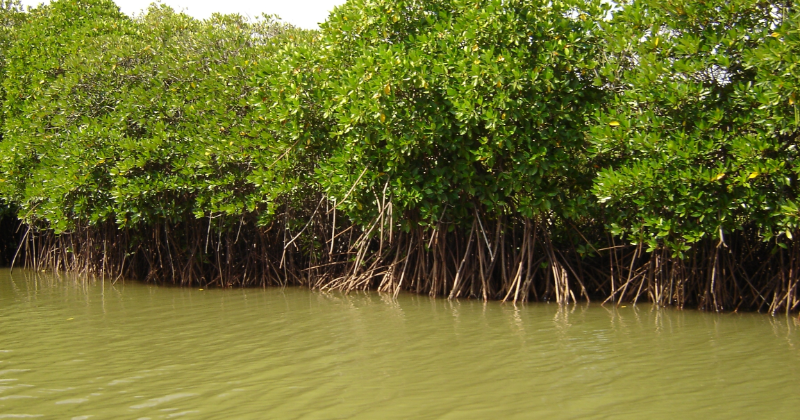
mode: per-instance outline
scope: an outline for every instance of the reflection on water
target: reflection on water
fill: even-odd
[[[705,418],[785,418],[796,415],[800,396],[800,332],[797,319],[753,314],[715,314],[636,307],[580,305],[561,308],[552,304],[511,305],[492,302],[434,300],[424,296],[320,293],[297,288],[208,290],[155,287],[132,282],[115,284],[15,271],[13,277],[0,270],[0,418],[106,419],[234,418],[241,419],[421,418],[464,419],[506,418]]]

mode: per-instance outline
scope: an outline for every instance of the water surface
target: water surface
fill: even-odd
[[[375,293],[342,295],[295,288],[208,290],[156,287],[133,282],[111,284],[67,276],[0,270],[0,418],[91,419],[346,419],[409,418],[432,419],[539,419],[632,418],[665,419],[796,418],[800,401],[800,324],[797,319],[759,314],[712,314],[638,306],[617,308],[586,304],[561,308],[553,304],[515,305],[475,301],[449,301],[405,294],[395,299]]]

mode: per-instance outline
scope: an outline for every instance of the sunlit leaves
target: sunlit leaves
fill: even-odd
[[[162,6],[153,6],[143,15],[133,20],[121,14],[111,1],[85,0],[76,2],[61,1],[31,11],[28,24],[22,25],[9,61],[16,77],[9,86],[20,94],[6,102],[9,118],[5,128],[10,137],[1,144],[4,149],[0,170],[6,176],[16,174],[6,194],[21,204],[21,211],[32,220],[42,220],[58,231],[70,228],[75,221],[101,223],[111,220],[123,225],[181,220],[191,215],[220,214],[238,215],[262,204],[249,177],[257,155],[269,138],[251,104],[253,91],[251,63],[267,58],[292,36],[304,34],[269,17],[254,22],[235,15],[216,15],[202,22]],[[58,47],[38,49],[50,43]]]
[[[605,168],[599,173],[593,189],[612,224],[635,240],[645,239],[651,248],[666,245],[680,255],[686,244],[752,226],[768,238],[779,227],[781,202],[796,195],[794,160],[796,136],[782,137],[774,125],[792,119],[788,111],[782,120],[770,114],[779,105],[785,112],[791,90],[775,93],[770,87],[787,85],[783,80],[772,85],[759,80],[775,77],[780,66],[765,49],[782,45],[775,32],[789,16],[775,3],[746,0],[728,2],[635,2],[620,8],[606,26],[608,50],[595,84],[615,93],[608,107],[598,114],[591,138],[594,156]]]
[[[493,215],[504,214],[577,216],[586,212],[587,189],[591,181],[585,153],[586,120],[603,97],[585,74],[595,66],[599,46],[597,20],[606,13],[599,2],[559,2],[547,5],[521,1],[388,1],[354,0],[337,9],[323,26],[319,49],[296,52],[286,64],[272,67],[264,74],[265,92],[273,94],[264,110],[268,120],[285,122],[273,128],[288,148],[296,137],[310,136],[318,154],[317,183],[334,198],[343,199],[365,167],[367,171],[346,201],[339,204],[355,221],[367,223],[377,212],[384,193],[392,200],[396,213],[405,215],[403,223],[431,223],[442,217],[460,222],[471,217],[476,205]],[[287,97],[276,86],[296,86],[302,101]],[[304,69],[284,79],[290,67]],[[307,154],[291,153],[300,160]]]

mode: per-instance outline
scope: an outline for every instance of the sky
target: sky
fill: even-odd
[[[284,21],[306,29],[316,29],[318,23],[326,20],[330,11],[337,5],[343,4],[346,0],[215,0],[162,0],[161,2],[187,14],[200,19],[208,17],[213,13],[237,13],[254,17],[259,16],[263,13],[276,14]],[[154,0],[114,0],[123,12],[129,14],[137,13],[148,7]],[[47,1],[39,0],[22,0],[23,5],[34,6]]]

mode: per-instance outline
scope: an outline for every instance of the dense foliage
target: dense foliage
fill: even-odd
[[[796,195],[797,124],[784,118],[776,120],[775,112],[785,113],[793,89],[773,74],[776,65],[763,55],[782,55],[773,49],[783,42],[779,27],[787,21],[788,4],[749,0],[737,0],[723,3],[640,1],[624,8],[604,25],[611,41],[606,52],[610,58],[601,71],[601,83],[615,94],[609,106],[601,111],[592,136],[593,151],[606,163],[595,181],[594,191],[604,205],[615,234],[624,232],[635,238],[644,238],[652,249],[664,244],[680,254],[704,238],[724,239],[724,235],[754,224],[765,241],[782,232],[782,207]],[[782,94],[768,91],[779,86],[790,91]]]
[[[32,11],[28,24],[19,28],[15,45],[9,50],[5,136],[1,153],[6,176],[4,195],[18,203],[28,220],[39,220],[58,233],[73,228],[78,221],[96,224],[113,219],[120,226],[164,219],[171,220],[217,212],[241,213],[252,187],[246,180],[262,133],[249,103],[252,88],[248,68],[258,60],[268,57],[287,28],[269,18],[252,24],[237,16],[216,16],[202,23],[164,7],[153,7],[144,15],[133,20],[120,14],[112,1],[60,2]]]
[[[301,31],[267,15],[257,20],[219,15],[200,21],[159,5],[136,17],[123,16],[110,0],[60,0],[25,12],[13,1],[2,2],[3,110],[0,150],[0,196],[30,228],[23,240],[27,263],[188,283],[246,284],[295,283],[346,289],[374,287],[396,293],[404,288],[436,295],[575,301],[575,293],[617,301],[645,298],[660,304],[687,304],[716,309],[768,306],[772,310],[796,308],[800,249],[794,239],[800,225],[800,204],[797,192],[799,17],[792,2],[749,0],[604,2],[597,0],[352,0],[335,10],[319,31]]]
[[[471,220],[476,206],[490,214],[521,214],[527,216],[573,216],[585,214],[592,173],[585,147],[586,122],[604,96],[589,77],[597,65],[600,44],[597,20],[606,10],[597,2],[462,1],[458,0],[414,1],[382,1],[353,0],[335,11],[323,26],[320,41],[266,69],[264,79],[271,97],[265,108],[266,119],[289,128],[276,127],[290,145],[298,135],[308,136],[306,142],[327,154],[317,170],[317,182],[354,220],[365,223],[381,210],[382,197],[389,197],[404,223],[429,224],[448,213],[457,221]]]
[[[0,3],[0,99],[5,96],[3,85],[5,77],[5,55],[12,43],[13,37],[13,33],[23,21],[24,14],[20,2],[15,0],[2,0]],[[2,198],[0,198],[0,265],[4,265],[10,263],[13,258],[14,249],[15,251],[17,222],[15,209],[11,206]],[[4,119],[3,114],[0,114],[0,127],[2,127]],[[0,129],[0,142],[4,133]]]

